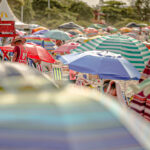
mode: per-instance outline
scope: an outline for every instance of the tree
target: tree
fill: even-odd
[[[25,0],[24,7],[24,21],[27,23],[31,23],[29,22],[33,19],[34,13],[34,12],[32,8],[32,5],[31,0]]]
[[[93,9],[86,4],[87,3],[81,2],[82,1],[76,2],[75,1],[71,3],[69,10],[70,11],[78,14],[78,19],[86,19],[84,20],[88,19],[89,19],[89,20],[93,18]]]
[[[117,1],[108,1],[104,3],[104,6],[102,6],[101,10],[105,15],[106,17],[104,18],[108,21],[107,22],[113,23],[117,21],[119,21],[123,18],[121,17],[126,14],[126,12],[124,8],[125,3]]]
[[[135,5],[136,11],[139,16],[139,20],[145,21],[149,21],[150,15],[150,0],[136,0]]]
[[[21,6],[24,5],[24,1],[26,0],[7,0],[9,5],[14,13],[17,17],[18,18],[20,19],[21,17]]]

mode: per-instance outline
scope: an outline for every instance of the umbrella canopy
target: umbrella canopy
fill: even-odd
[[[41,30],[34,32],[33,35],[42,35],[48,31],[49,30]]]
[[[24,44],[24,46],[25,50],[26,48],[27,53],[27,57],[29,58],[36,59],[46,62],[50,63],[54,63],[55,61],[51,55],[49,54],[47,50],[42,47],[37,45],[33,43],[28,43]],[[5,51],[12,52],[14,51],[14,47],[10,45],[5,45],[7,46],[0,47],[1,49]]]
[[[94,28],[88,28],[84,29],[85,34],[90,37],[90,36],[94,36],[98,34],[100,32],[96,29]]]
[[[83,33],[83,32],[77,29],[69,30],[75,34],[75,35],[78,34],[82,35]]]
[[[82,43],[86,42],[84,41],[87,40],[87,37],[79,37],[72,39],[73,42]]]
[[[64,41],[69,40],[71,39],[68,35],[68,34],[63,31],[57,30],[51,30],[49,31],[45,33],[44,32],[44,36],[54,39],[59,40],[66,40]]]
[[[4,149],[8,150],[15,149],[21,149],[56,150],[113,150],[111,149],[118,150],[124,149],[129,150],[149,150],[150,146],[149,141],[150,130],[148,124],[143,120],[128,110],[124,108],[120,108],[112,99],[103,95],[85,90],[68,87],[58,90],[48,91],[32,92],[32,96],[28,92],[15,94],[9,95],[11,94],[1,94],[0,97],[1,101],[0,102],[0,149]]]
[[[30,43],[34,43],[43,47],[48,50],[54,50],[56,45],[55,44],[52,40],[53,39],[47,38],[43,35],[27,35],[29,36],[25,36],[26,42]]]
[[[132,29],[127,27],[124,27],[120,28],[120,31],[125,33],[133,31],[132,30]]]
[[[148,25],[149,24],[144,24],[142,23],[137,25],[140,27],[147,27]]]
[[[54,52],[57,53],[70,53],[70,50],[74,49],[79,46],[81,45],[78,43],[70,42],[72,43],[68,43],[61,46],[57,48]]]
[[[24,36],[26,33],[27,32],[23,31],[16,30],[16,34],[20,36]]]
[[[47,50],[40,46],[38,46],[35,44],[26,43],[25,45],[24,43],[24,47],[27,51],[27,57],[34,59],[36,59],[46,62],[50,63],[54,63],[55,61],[51,55],[49,54]]]
[[[32,31],[32,33],[42,30],[49,30],[45,27],[36,27],[38,28],[34,28]]]
[[[140,73],[126,60],[120,55],[105,51],[104,52],[94,51],[88,51],[88,52],[72,54],[68,55],[61,56],[60,59],[64,64],[68,64],[70,69],[74,70],[78,72],[89,73],[93,74],[97,74],[99,75],[101,79],[107,79],[126,80],[139,80],[140,78]]]
[[[147,79],[140,83],[141,84],[135,85],[130,85],[129,92],[131,92],[131,90],[135,93],[137,94],[138,93],[142,91],[144,92],[145,97],[149,95],[150,93],[150,78],[147,78]]]
[[[120,54],[125,58],[139,71],[143,71],[143,68],[144,70],[146,64],[150,57],[150,53],[146,46],[140,41],[137,40],[131,37],[123,35],[116,34],[116,35],[105,36],[89,41],[86,43],[85,43],[73,50],[71,50],[71,53],[76,52],[92,51],[95,50],[103,51],[105,50]]]
[[[126,25],[126,27],[131,28],[135,27],[139,27],[139,25],[133,22],[129,23]]]
[[[93,24],[88,27],[98,29],[102,29],[106,28],[106,25],[100,24]]]
[[[73,22],[67,22],[69,23],[65,23],[59,26],[58,28],[61,29],[76,29],[81,28],[82,29],[84,28],[78,25]]]
[[[54,83],[51,79],[43,74],[37,70],[26,65],[18,63],[9,62],[5,62],[0,64],[0,92],[4,91],[5,92],[16,92],[22,90],[29,89],[27,90],[36,89],[44,89],[45,87],[46,86],[53,83],[53,87],[56,87]]]

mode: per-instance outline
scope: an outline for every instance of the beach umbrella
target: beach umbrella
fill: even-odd
[[[74,34],[78,34],[82,35],[84,33],[78,29],[74,29],[69,31],[74,32]]]
[[[32,33],[42,30],[49,30],[45,27],[36,27],[38,28],[34,28],[32,31]]]
[[[145,42],[142,43],[145,45],[149,50],[150,48],[150,43],[145,41]]]
[[[71,48],[72,49],[74,49],[79,46],[81,45],[78,43],[70,42],[72,43],[67,43],[59,47],[55,50],[52,52],[59,53],[70,53]]]
[[[133,31],[132,30],[132,29],[127,27],[124,27],[120,28],[120,31],[126,33]]]
[[[27,51],[27,57],[34,59],[40,60],[46,62],[50,63],[54,63],[55,61],[53,57],[49,54],[47,50],[42,47],[32,43],[28,43],[24,44],[24,47]]]
[[[49,38],[47,38],[43,35],[27,35],[29,36],[25,36],[26,42],[30,43],[34,43],[43,47],[48,50],[55,50],[56,45],[55,44],[53,40]]]
[[[84,41],[87,42],[91,40],[96,39],[102,37],[99,35],[91,37],[89,37],[89,38]]]
[[[101,24],[93,24],[89,26],[90,28],[101,29],[106,28],[106,26]]]
[[[141,84],[134,85],[130,85],[128,92],[131,92],[131,90],[135,93],[137,94],[142,91],[143,91],[145,96],[148,96],[150,93],[150,78],[145,79],[143,82],[139,83]]]
[[[139,25],[133,22],[129,23],[126,25],[126,27],[131,28],[135,27],[139,27]]]
[[[140,84],[134,85],[130,85],[131,88],[132,86],[132,91],[136,92],[135,93],[132,97],[130,102],[129,105],[131,109],[132,109],[148,120],[150,121],[150,93],[149,83],[150,71],[150,60],[149,60],[145,68],[141,74],[141,79],[139,81]]]
[[[48,31],[49,30],[41,30],[34,32],[33,35],[42,35]]]
[[[27,33],[24,31],[20,31],[16,29],[16,34],[20,36],[23,36]]]
[[[97,29],[93,28],[87,28],[85,29],[84,30],[85,34],[90,37],[93,36],[97,35],[99,31]]]
[[[139,27],[147,27],[149,25],[142,23],[137,25],[139,25]]]
[[[0,104],[0,149],[12,150],[13,149],[21,149],[56,150],[113,150],[111,149],[118,150],[124,149],[129,150],[133,149],[148,150],[150,149],[149,139],[150,133],[149,124],[144,121],[143,119],[136,115],[131,111],[121,107],[112,99],[99,93],[92,92],[87,89],[86,90],[69,86],[69,87],[51,91],[28,92],[10,93],[0,95]]]
[[[83,29],[83,27],[78,25],[73,22],[67,22],[69,23],[65,23],[59,26],[58,28],[61,29],[76,29],[80,28]]]
[[[45,36],[52,39],[61,40],[66,40],[64,41],[69,40],[71,39],[68,35],[68,34],[63,31],[59,30],[51,30],[49,31],[45,33],[44,32],[44,36]]]
[[[124,35],[137,39],[138,36],[137,33],[131,32],[127,33],[122,34]]]
[[[73,42],[80,43],[84,43],[87,39],[87,37],[80,36],[82,37],[78,37],[71,40]]]
[[[55,61],[51,55],[49,54],[47,50],[42,47],[37,45],[33,43],[27,43],[25,44],[24,45],[25,50],[26,48],[27,53],[27,57],[30,58],[39,60],[50,63],[54,63]],[[6,46],[0,48],[4,51],[7,52],[12,52],[14,51],[14,47],[10,45],[6,45]]]
[[[59,59],[66,65],[66,64],[69,65],[69,68],[78,72],[94,74],[98,74],[101,79],[107,79],[126,80],[139,80],[140,78],[140,73],[125,59],[120,55],[105,51],[104,52],[94,51],[87,51],[89,52],[78,53],[61,56]]]
[[[28,91],[35,89],[44,89],[45,87],[46,86],[53,83],[53,87],[56,87],[53,81],[47,76],[43,74],[34,68],[30,67],[27,65],[19,63],[9,62],[4,62],[0,64],[0,92],[16,92],[22,90],[30,90]]]
[[[128,36],[118,34],[114,34],[116,35],[104,36],[93,40],[87,41],[89,42],[84,43],[80,46],[73,50],[71,50],[71,53],[78,52],[91,51],[95,50],[104,51],[110,51],[115,53],[120,54],[126,59],[139,71],[143,71],[143,68],[144,70],[146,64],[150,57],[150,53],[146,46],[140,41]]]

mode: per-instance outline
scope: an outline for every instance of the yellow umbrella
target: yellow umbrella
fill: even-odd
[[[120,31],[125,33],[130,32],[133,30],[131,28],[123,27],[120,29]]]
[[[100,35],[96,35],[98,36],[94,36],[83,41],[85,42],[85,43],[91,40],[98,38],[100,38]]]

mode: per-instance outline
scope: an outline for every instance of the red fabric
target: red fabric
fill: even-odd
[[[60,54],[66,53],[70,53],[70,49],[71,50],[76,48],[81,45],[79,43],[75,43],[71,42],[73,43],[68,43],[63,45],[59,47],[55,50],[53,51],[56,53],[62,53]]]
[[[143,91],[139,92],[141,93],[136,94],[133,96],[133,100],[131,101],[129,105],[130,107],[131,108],[135,111],[139,113],[140,115],[145,116],[143,117],[149,121],[150,121],[150,94],[147,96],[144,95]],[[150,61],[149,59],[148,63],[145,68],[142,74],[146,77],[149,77],[150,75]],[[140,79],[139,82],[140,83],[144,80],[142,79]]]
[[[57,46],[61,46],[62,45],[62,41],[60,40],[56,40],[56,44]]]
[[[17,46],[15,46],[14,51],[14,53],[18,53],[17,54],[16,62],[18,62],[20,54],[20,48]]]
[[[19,45],[20,52],[18,62],[21,63],[27,64],[27,51],[25,47],[23,46],[25,45]]]
[[[47,50],[42,47],[32,43],[32,44],[27,43],[25,44],[24,45],[25,50],[26,48],[27,53],[27,57],[30,58],[39,60],[50,63],[54,63],[55,61],[51,55],[49,54]],[[6,45],[8,46],[0,47],[0,49],[2,49],[5,53],[5,51],[8,52],[14,52],[14,47],[10,45]]]
[[[54,63],[55,61],[51,55],[49,54],[47,50],[40,46],[38,46],[35,44],[26,44],[23,46],[25,46],[28,52],[28,57],[30,58],[39,60],[50,63]]]

